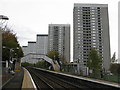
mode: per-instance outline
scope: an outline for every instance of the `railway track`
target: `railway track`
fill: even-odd
[[[99,82],[94,80],[82,78],[78,77],[65,74],[51,71],[46,70],[38,68],[27,68],[31,75],[36,85],[38,90],[42,90],[46,88],[46,89],[51,90],[74,90],[72,89],[79,90],[91,90],[98,89],[102,90],[100,89],[105,89],[118,90],[119,88],[118,86],[102,82]]]
[[[30,68],[31,69],[28,68],[29,71],[36,85],[38,90],[41,90],[46,88],[50,90],[60,90],[58,89],[62,90],[60,89],[65,90],[73,90],[71,89],[79,90],[83,90],[86,88],[83,86],[76,85],[70,82],[64,80],[60,78],[47,73],[37,70]]]

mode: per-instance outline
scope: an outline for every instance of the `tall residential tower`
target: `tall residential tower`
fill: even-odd
[[[60,56],[64,57],[65,61],[63,62],[70,62],[70,25],[68,24],[49,24],[49,29],[48,44],[48,51],[57,51],[58,52]]]
[[[95,49],[99,52],[97,53],[102,57],[103,63],[103,68],[104,66],[105,70],[108,70],[110,65],[110,44],[109,31],[109,27],[108,10],[108,5],[106,4],[83,4],[75,3],[74,5],[73,18],[74,40],[74,48],[73,57],[74,61],[79,61],[80,65],[82,66],[86,66],[88,58],[88,52],[89,52],[91,48],[97,48]]]

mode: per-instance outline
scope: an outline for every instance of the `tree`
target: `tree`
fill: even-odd
[[[110,70],[113,74],[118,75],[120,75],[120,64],[114,63],[110,65]]]
[[[23,56],[23,52],[17,40],[17,38],[16,34],[13,33],[13,31],[6,27],[6,29],[5,30],[0,30],[1,31],[2,31],[2,46],[6,48],[2,48],[2,60],[4,61],[8,60],[9,61],[11,56],[14,58],[19,58]]]
[[[40,61],[39,61],[34,65],[37,67],[41,68],[48,69],[51,64],[47,62],[44,60]]]
[[[47,56],[53,60],[54,64],[58,65],[58,68],[60,66],[60,69],[61,69],[60,56],[59,56],[59,53],[57,51],[50,51],[50,52],[48,52]],[[57,63],[55,61],[57,61]],[[58,64],[57,63],[58,63]]]
[[[51,51],[47,53],[47,56],[50,58],[59,62],[59,53],[56,51]]]
[[[92,73],[90,74],[91,76],[96,78],[99,77],[100,77],[101,73],[100,73],[102,68],[101,63],[102,65],[102,61],[96,50],[93,48],[92,47],[89,53],[89,56],[87,64],[87,68],[88,66],[89,70],[92,70]]]

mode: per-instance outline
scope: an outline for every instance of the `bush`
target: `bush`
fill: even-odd
[[[25,67],[29,66],[33,66],[34,65],[27,62],[23,62],[22,64],[21,62],[21,66]]]

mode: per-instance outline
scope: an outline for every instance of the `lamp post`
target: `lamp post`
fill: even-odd
[[[13,56],[12,53],[15,49],[20,49],[18,47],[16,48],[11,48],[4,46],[3,45],[4,50],[5,48],[9,50],[9,54],[10,54],[8,62],[8,67],[10,67],[10,62],[13,63],[12,56]],[[11,68],[14,69],[13,65],[14,66],[13,64],[12,64]]]
[[[7,16],[1,15],[0,16],[0,21],[1,19],[0,25],[1,29],[6,20],[10,20],[9,19]],[[4,30],[6,26],[7,25],[5,25]]]
[[[2,15],[0,15],[0,19],[4,20],[8,20],[10,19],[6,16]]]

